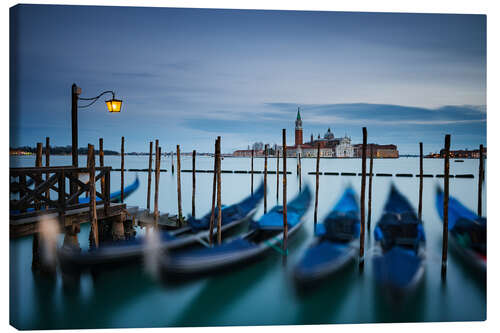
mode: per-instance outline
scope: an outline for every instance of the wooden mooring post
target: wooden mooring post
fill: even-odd
[[[423,143],[419,141],[419,149],[420,153],[419,160],[419,194],[418,213],[418,219],[422,221],[422,205],[423,185]]]
[[[174,165],[173,156],[173,152],[172,150],[170,154],[171,158],[171,172],[173,175],[174,171]]]
[[[276,173],[277,177],[276,188],[276,197],[277,203],[279,200],[279,163],[280,153],[278,149],[276,149],[277,159]]]
[[[264,151],[264,159],[265,157],[264,164],[264,214],[268,213],[267,212],[267,171],[268,153],[268,146],[269,145],[265,144]]]
[[[282,129],[282,133],[283,155],[283,228],[284,232],[283,237],[283,255],[286,256],[287,252],[287,239],[288,235],[287,212],[287,169],[286,162],[287,158],[286,135],[286,129]]]
[[[298,156],[298,172],[297,172],[299,180],[299,193],[301,190],[302,181],[301,172],[301,154],[299,151]]]
[[[89,204],[89,221],[91,225],[89,235],[89,242],[91,250],[99,247],[98,224],[97,218],[96,199],[95,176],[95,161],[94,146],[88,143],[88,156],[89,178],[90,197]]]
[[[192,210],[191,214],[194,219],[196,215],[195,212],[195,202],[196,182],[196,150],[193,150],[192,155]]]
[[[182,223],[183,217],[182,212],[182,208],[181,187],[181,175],[180,177],[181,171],[180,150],[180,146],[178,145],[176,146],[177,164],[177,187],[178,207],[178,213],[177,226],[180,227]]]
[[[444,171],[444,188],[443,211],[443,232],[442,255],[442,259],[441,274],[442,278],[446,278],[447,267],[448,229],[448,214],[449,192],[449,161],[450,139],[450,135],[445,135],[445,148]]]
[[[218,211],[217,222],[217,233],[218,245],[220,245],[222,241],[221,234],[221,226],[222,228],[221,221],[221,140],[219,135],[217,142],[217,154],[216,152],[217,158],[217,207]]]
[[[87,158],[86,165],[87,169],[90,169],[91,158],[90,156],[90,152],[87,148]],[[85,191],[85,196],[87,199],[90,195],[90,191],[89,189]],[[88,182],[89,180],[91,178],[88,178]],[[89,177],[90,177],[89,173],[88,176]]]
[[[373,144],[371,144],[370,147],[370,157],[369,176],[368,197],[368,211],[367,228],[368,232],[370,232],[371,226],[371,212],[372,192],[372,186],[373,166]]]
[[[36,154],[35,166],[41,168],[42,166],[43,146],[44,145],[40,142],[41,143],[37,143]],[[38,200],[36,200],[35,210],[39,210],[41,208]],[[35,180],[35,186],[39,186],[41,182],[41,178],[40,176],[40,180],[36,179]]]
[[[251,152],[251,194],[253,197],[253,187],[254,171],[253,167],[254,157],[254,149],[252,149]]]
[[[317,220],[318,196],[319,198],[319,175],[320,155],[320,145],[318,142],[317,147],[316,166],[316,180],[315,199],[314,218],[314,230],[316,230]]]
[[[46,137],[45,154],[45,165],[46,167],[50,167],[50,138],[48,137]],[[50,199],[50,189],[51,188],[47,189],[46,194],[47,199]],[[50,176],[50,173],[47,172],[46,175],[46,180],[48,180]],[[48,203],[46,206],[46,209],[50,208],[49,207]]]
[[[213,243],[213,233],[215,214],[216,189],[217,173],[217,149],[219,137],[218,137],[215,142],[214,153],[214,164],[213,179],[212,198],[211,213],[210,224],[209,239],[209,243],[211,247]]]
[[[100,167],[104,167],[104,153],[103,142],[103,138],[100,138],[99,141],[99,165]],[[101,193],[105,193],[106,184],[105,183],[105,179],[103,178],[100,179],[101,189]]]
[[[40,233],[38,229],[33,235],[32,246],[32,265],[31,267],[33,272],[38,272],[41,268],[40,237]],[[42,143],[37,143],[36,157],[35,162],[35,167],[42,167],[42,147],[43,149]],[[35,206],[35,210],[39,210],[41,206],[37,203]],[[35,187],[39,186],[40,182],[37,180],[35,180]]]
[[[365,198],[366,176],[366,158],[367,136],[367,130],[365,126],[362,130],[363,132],[362,157],[362,167],[361,186],[360,215],[360,244],[359,261],[359,265],[360,271],[363,271],[364,265],[364,251],[365,229]]]
[[[120,202],[123,203],[124,199],[124,138],[122,135],[121,140],[121,189]]]
[[[483,146],[481,143],[479,150],[479,164],[478,185],[478,208],[477,213],[479,217],[482,217],[482,187],[484,180],[484,162],[483,158],[484,150]]]
[[[150,207],[151,189],[151,179],[152,167],[153,147],[153,143],[154,142],[150,141],[149,148],[149,154],[148,173],[147,193],[147,211],[150,212]]]
[[[158,203],[159,197],[159,189],[160,167],[160,152],[159,141],[157,138],[155,141],[155,152],[156,156],[155,165],[155,185],[154,206],[154,227],[156,231],[158,227],[159,211]]]

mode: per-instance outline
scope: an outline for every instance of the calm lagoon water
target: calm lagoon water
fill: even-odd
[[[305,294],[296,292],[291,277],[291,270],[313,238],[313,204],[305,216],[306,224],[290,245],[287,264],[283,266],[280,254],[275,252],[259,262],[229,273],[205,278],[174,286],[161,283],[147,273],[142,265],[133,265],[105,272],[96,277],[84,274],[77,289],[62,289],[62,280],[51,281],[35,277],[31,272],[31,236],[10,241],[10,323],[20,329],[90,328],[184,326],[355,323],[418,321],[474,321],[486,319],[486,280],[468,267],[452,252],[448,257],[448,275],[444,284],[440,276],[442,224],[435,206],[435,187],[444,183],[441,178],[424,178],[423,219],[427,239],[424,281],[414,295],[395,305],[384,297],[374,283],[371,262],[373,234],[367,234],[365,271],[360,275],[356,264],[348,268],[313,291]],[[392,182],[417,208],[418,202],[418,178],[373,177],[372,228],[380,217]],[[473,211],[477,208],[477,180],[478,160],[466,160],[462,164],[451,160],[450,174],[472,173],[475,179],[450,179],[450,193]],[[347,185],[352,184],[359,196],[361,176],[320,176],[318,216],[320,221],[328,213]],[[230,204],[238,202],[250,193],[250,174],[222,174],[222,204]],[[177,213],[176,176],[162,171],[160,178],[160,212]],[[418,158],[401,158],[396,160],[374,160],[374,173],[418,173]],[[211,202],[212,174],[198,173],[197,177],[196,208],[197,216],[208,213]],[[361,172],[361,159],[322,159],[320,166],[321,171],[344,172]],[[125,185],[132,182],[138,174],[141,187],[126,200],[127,205],[146,207],[147,173],[125,172]],[[181,173],[184,216],[191,213],[192,173]],[[250,170],[250,160],[246,158],[225,158],[222,162],[222,170]],[[298,191],[295,159],[288,159],[288,170],[294,173],[287,176],[289,201]],[[306,173],[315,170],[315,159],[302,159],[303,185],[314,187],[315,176]],[[281,186],[278,202],[276,198],[276,174],[268,177],[268,205],[281,204]],[[125,156],[125,168],[147,168],[148,156]],[[438,159],[425,159],[424,173],[443,174],[443,161]],[[34,156],[11,157],[11,166],[34,166]],[[197,157],[197,169],[212,169],[214,160],[207,157]],[[89,225],[84,224],[79,236],[81,246],[84,251],[88,246]],[[71,165],[71,156],[52,156],[51,165]],[[120,172],[111,172],[111,191],[118,190],[120,185]],[[105,163],[116,168],[120,167],[120,156],[105,156]],[[182,157],[182,169],[191,169],[191,157]],[[263,170],[264,159],[254,159],[254,170]],[[170,169],[170,158],[163,157],[161,168]],[[269,159],[269,170],[276,170],[276,159]],[[264,175],[254,175],[255,189]],[[486,212],[486,198],[483,197],[483,212]],[[262,203],[256,217],[263,215]],[[84,165],[86,158],[80,155],[80,164]]]

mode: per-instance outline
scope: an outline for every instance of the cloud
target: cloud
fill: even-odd
[[[149,78],[156,77],[159,75],[147,72],[114,72],[110,74],[113,76],[114,76],[130,78]]]
[[[302,116],[306,116],[309,123],[318,124],[333,123],[340,124],[363,125],[369,124],[374,125],[404,125],[440,125],[461,124],[486,122],[486,106],[444,106],[436,109],[418,107],[384,104],[351,103],[349,104],[301,105]],[[297,104],[291,103],[268,103],[268,105],[282,112],[287,109],[289,110],[297,107]]]

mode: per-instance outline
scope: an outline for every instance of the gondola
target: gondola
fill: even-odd
[[[165,280],[175,280],[192,278],[241,266],[257,260],[272,251],[282,251],[283,231],[283,206],[276,206],[257,221],[251,221],[248,232],[215,246],[201,249],[193,249],[165,254],[160,260],[160,272]],[[302,218],[309,206],[312,197],[310,189],[307,185],[304,190],[298,194],[294,200],[288,203],[287,210],[288,240],[296,234],[304,222]]]
[[[354,259],[358,255],[359,247],[360,226],[359,207],[355,193],[353,189],[349,187],[344,192],[340,199],[333,208],[324,221],[316,226],[315,233],[315,241],[306,251],[304,255],[294,269],[294,279],[299,287],[305,287],[310,286],[324,279],[343,268]]]
[[[448,206],[448,227],[450,248],[460,255],[467,263],[481,272],[485,273],[487,264],[486,247],[486,218],[480,217],[460,203],[458,200],[450,196]],[[439,215],[443,219],[443,211],[444,193],[438,186],[436,197],[436,204]]]
[[[62,267],[67,269],[80,270],[91,268],[97,268],[102,265],[120,264],[136,260],[141,260],[146,251],[162,251],[168,249],[174,249],[184,247],[198,243],[205,243],[209,235],[209,223],[211,212],[202,217],[199,221],[191,217],[187,219],[188,226],[171,232],[159,230],[153,239],[150,243],[147,236],[142,236],[132,239],[119,241],[101,245],[97,248],[90,251],[82,252],[76,252],[70,247],[61,247],[58,251],[58,256]],[[264,187],[262,183],[253,196],[248,197],[236,204],[226,206],[221,209],[221,232],[224,232],[250,220],[255,213],[257,206],[262,199],[264,194]],[[214,226],[214,233],[217,233],[217,226]]]
[[[384,289],[392,293],[401,294],[408,293],[416,289],[422,279],[424,271],[425,235],[422,223],[417,217],[413,208],[407,199],[392,185],[390,190],[390,194],[387,202],[385,206],[383,215],[377,224],[374,231],[376,244],[373,255],[373,263],[375,279]]]

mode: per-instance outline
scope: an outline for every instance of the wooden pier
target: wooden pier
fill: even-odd
[[[58,167],[44,167],[10,168],[10,237],[15,238],[33,234],[38,232],[39,222],[45,219],[53,219],[59,222],[59,231],[67,233],[78,233],[80,229],[79,224],[89,222],[89,213],[92,203],[91,199],[82,203],[77,200],[81,194],[91,190],[91,185],[89,181],[85,182],[79,179],[80,175],[89,174],[89,168],[82,168],[70,166],[62,166]],[[126,217],[126,205],[121,203],[110,203],[110,175],[111,167],[95,167],[95,182],[104,181],[104,192],[96,190],[96,214],[99,222],[104,220],[123,223]],[[26,186],[30,179],[35,180],[35,187]],[[75,190],[68,192],[71,187]]]

